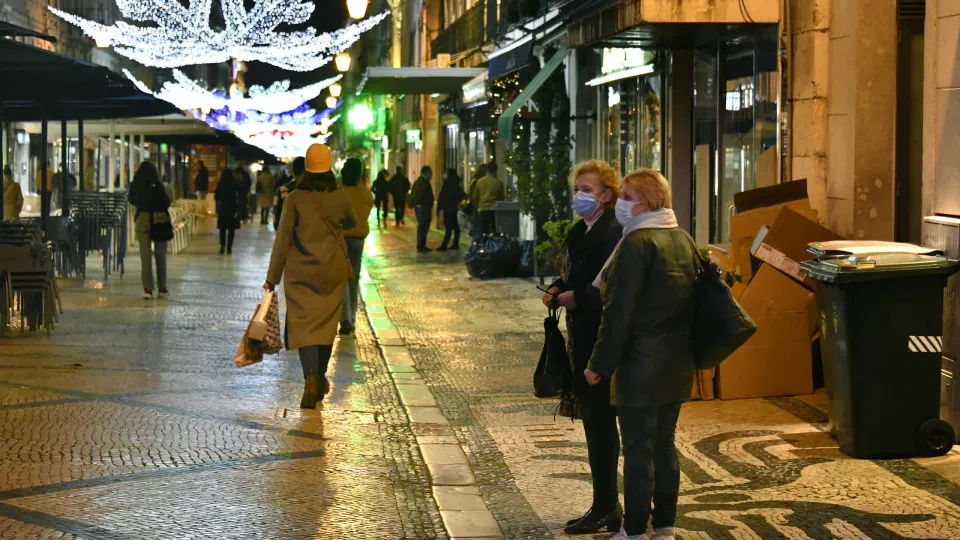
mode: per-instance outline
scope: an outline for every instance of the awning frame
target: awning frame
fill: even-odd
[[[455,95],[461,93],[463,84],[485,72],[487,68],[431,67],[368,67],[357,90],[357,95],[391,94],[402,95],[430,95],[434,94]],[[392,79],[402,83],[416,79],[422,86],[414,91],[404,91],[403,87],[397,91],[385,92],[372,92],[366,91],[368,83],[375,79]]]
[[[561,46],[556,52],[544,65],[529,84],[523,89],[498,119],[498,129],[497,142],[509,145],[512,140],[513,119],[519,111],[546,82],[567,57],[569,51],[566,46]]]

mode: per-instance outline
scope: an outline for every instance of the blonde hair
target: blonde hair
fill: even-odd
[[[614,208],[616,201],[619,197],[621,181],[619,173],[607,162],[602,160],[588,160],[577,163],[574,167],[570,177],[570,183],[572,186],[581,175],[595,173],[599,176],[604,187],[613,191],[613,197],[603,205],[609,209]],[[597,198],[601,195],[597,193]]]
[[[623,180],[624,184],[628,183],[636,188],[649,210],[672,209],[672,200],[671,187],[668,180],[657,170],[648,168],[640,168],[626,176]]]

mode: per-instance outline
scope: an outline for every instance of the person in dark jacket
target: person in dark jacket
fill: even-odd
[[[128,201],[137,209],[134,220],[141,261],[141,278],[145,299],[152,299],[154,289],[152,253],[156,261],[157,271],[157,283],[161,300],[168,295],[167,282],[167,241],[154,241],[151,237],[152,214],[166,212],[171,204],[168,194],[161,182],[155,165],[149,161],[144,161],[137,170],[128,191]]]
[[[612,402],[617,408],[624,454],[624,522],[616,539],[639,538],[645,533],[653,502],[651,539],[673,540],[680,483],[680,472],[675,443],[675,433],[682,403],[690,399],[695,369],[692,347],[692,327],[694,315],[695,249],[687,233],[678,226],[672,207],[670,185],[661,173],[651,169],[640,169],[624,178],[615,210],[617,218],[624,228],[621,243],[594,282],[601,287],[603,309],[598,337],[584,375],[589,383],[595,386],[606,380],[610,381]]]
[[[294,159],[289,168],[289,174],[282,179],[278,181],[276,188],[276,197],[277,201],[274,216],[274,228],[278,229],[284,202],[291,192],[296,189],[298,184],[303,177],[305,172],[305,158],[301,156]]]
[[[430,251],[426,244],[431,221],[434,202],[434,194],[430,181],[432,178],[432,169],[428,165],[421,168],[421,173],[410,192],[410,197],[409,206],[414,208],[416,217],[418,222],[417,229],[417,252],[426,252]]]
[[[405,212],[407,195],[411,188],[409,179],[403,175],[403,170],[401,166],[397,166],[395,175],[390,179],[391,193],[393,196],[396,218],[396,227],[405,224],[404,217]]]
[[[593,503],[584,515],[568,522],[564,532],[568,534],[593,534],[605,528],[613,532],[621,526],[622,514],[618,497],[618,466],[620,447],[616,410],[610,403],[610,383],[608,379],[595,386],[589,385],[583,375],[596,341],[603,308],[599,289],[593,286],[594,279],[622,237],[622,227],[615,218],[613,209],[619,194],[620,177],[616,170],[605,161],[592,160],[577,164],[572,175],[574,182],[573,210],[581,218],[572,228],[566,239],[566,258],[561,277],[552,284],[543,298],[544,305],[555,304],[566,308],[568,354],[573,364],[575,381],[573,390],[579,404],[579,414],[585,431],[593,489]]]
[[[444,238],[438,251],[446,251],[452,235],[453,240],[449,247],[453,249],[459,249],[460,229],[458,218],[459,207],[465,198],[465,194],[461,179],[454,168],[449,168],[446,173],[437,200],[438,213],[442,211],[445,230]]]
[[[233,173],[228,169],[224,169],[217,186],[215,196],[218,218],[218,227],[220,235],[220,254],[232,254],[232,247],[234,242],[235,230],[240,227],[242,212],[245,205],[242,188],[235,179]]]
[[[376,179],[371,187],[373,194],[374,202],[377,212],[378,227],[382,226],[386,227],[388,219],[389,205],[389,201],[391,186],[388,177],[388,172],[384,169],[379,172]]]
[[[251,209],[250,203],[251,193],[253,186],[253,181],[251,175],[247,170],[244,162],[240,161],[237,165],[234,174],[234,178],[240,190],[241,201],[240,216],[241,223],[250,219]]]
[[[209,191],[209,172],[202,160],[199,163],[199,169],[194,182],[194,187],[200,200],[205,200],[206,196]]]

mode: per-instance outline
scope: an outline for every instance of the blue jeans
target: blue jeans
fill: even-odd
[[[343,304],[342,302],[341,324],[345,323],[351,328],[355,328],[356,314],[358,306],[359,288],[359,280],[364,242],[365,238],[345,237],[348,256],[353,269],[353,274],[347,284]]]
[[[417,249],[426,249],[427,237],[432,218],[432,207],[423,205],[415,207],[415,212],[418,223],[417,228]]]
[[[624,519],[623,526],[628,535],[639,535],[645,533],[651,513],[651,499],[653,503],[652,516],[654,529],[674,526],[676,517],[680,483],[680,470],[675,444],[675,435],[681,402],[647,407],[617,407],[624,458]]]

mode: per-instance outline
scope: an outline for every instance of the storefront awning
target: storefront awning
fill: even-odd
[[[0,37],[11,37],[15,38],[20,37],[29,37],[47,41],[51,43],[57,43],[57,39],[52,36],[38,32],[9,23],[4,21],[0,21]]]
[[[369,67],[364,75],[358,93],[369,95],[412,95],[435,94],[455,95],[460,93],[463,85],[472,79],[486,72],[486,68],[457,68],[453,67],[439,68],[409,67]]]
[[[501,115],[498,120],[498,132],[497,141],[508,145],[512,140],[512,130],[514,117],[519,111],[543,85],[562,63],[567,56],[568,50],[566,46],[562,46],[557,51],[545,64],[532,80],[517,96],[510,105]]]

